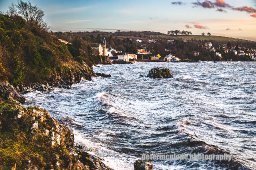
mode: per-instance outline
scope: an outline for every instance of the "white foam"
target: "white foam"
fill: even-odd
[[[100,157],[107,166],[115,170],[133,170],[133,161],[134,163],[136,159],[135,157],[131,157],[127,155],[118,153],[114,151],[107,149],[107,147],[95,142],[93,142],[85,138],[83,134],[76,130],[73,131],[75,138],[75,142],[85,147],[85,149],[91,154]]]

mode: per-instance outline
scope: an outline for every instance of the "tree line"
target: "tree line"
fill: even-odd
[[[167,34],[170,35],[192,35],[192,33],[193,32],[189,31],[181,30],[183,31],[179,30],[170,30],[172,31],[168,31]]]

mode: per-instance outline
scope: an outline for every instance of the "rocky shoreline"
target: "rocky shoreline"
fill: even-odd
[[[93,156],[82,150],[75,147],[74,136],[70,129],[60,123],[55,119],[51,117],[49,112],[44,109],[36,107],[30,107],[26,108],[21,105],[25,102],[25,98],[19,93],[25,93],[32,90],[37,90],[44,91],[49,90],[54,87],[59,87],[70,88],[72,84],[80,82],[83,77],[89,81],[94,74],[88,73],[83,71],[79,72],[74,72],[70,71],[65,77],[57,77],[53,81],[44,83],[36,83],[29,86],[20,85],[15,88],[7,81],[0,82],[0,161],[0,169],[79,169],[93,169],[106,170],[111,169],[105,165],[100,158]]]
[[[58,73],[57,73],[50,78],[50,79],[45,81],[32,83],[20,84],[15,87],[16,90],[21,93],[26,93],[35,90],[42,91],[46,91],[50,90],[55,87],[66,88],[71,88],[72,85],[78,83],[83,79],[91,81],[92,80],[92,76],[97,76],[92,70],[91,68],[88,68],[88,66],[84,66],[84,67],[73,69],[75,68],[69,68],[62,72]]]

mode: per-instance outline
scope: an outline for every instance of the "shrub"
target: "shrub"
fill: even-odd
[[[22,62],[18,56],[14,56],[11,62],[10,63],[10,69],[12,69],[13,75],[11,82],[13,82],[14,85],[18,85],[18,84],[23,82],[25,77],[24,70],[25,70],[25,66],[23,62],[23,60]]]

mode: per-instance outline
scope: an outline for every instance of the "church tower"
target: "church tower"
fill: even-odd
[[[103,43],[103,56],[107,56],[107,49],[106,40],[104,36]]]

